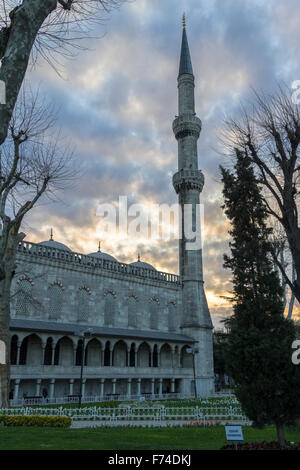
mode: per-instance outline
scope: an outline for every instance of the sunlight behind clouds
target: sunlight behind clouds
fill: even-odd
[[[248,100],[251,86],[272,91],[278,78],[284,77],[288,83],[300,78],[298,55],[300,6],[299,1],[251,0],[240,2],[233,0],[139,0],[124,4],[120,10],[112,12],[109,21],[97,31],[99,38],[91,39],[87,45],[89,50],[80,52],[72,61],[64,60],[64,81],[45,62],[29,73],[32,82],[40,85],[45,96],[60,108],[58,124],[66,142],[71,142],[83,166],[75,194],[72,190],[65,191],[56,204],[41,204],[30,213],[23,226],[28,240],[37,242],[49,239],[49,228],[53,226],[55,239],[67,245],[73,250],[85,253],[96,252],[98,241],[96,209],[100,202],[111,202],[116,204],[120,195],[127,195],[131,203],[176,203],[177,197],[172,186],[172,176],[177,169],[177,144],[172,131],[172,122],[177,111],[177,79],[181,38],[181,18],[184,11],[187,15],[187,29],[196,83],[195,94],[197,115],[202,119],[202,130],[198,145],[199,165],[205,176],[205,184],[201,198],[204,208],[204,274],[206,290],[213,320],[215,325],[231,311],[231,307],[222,297],[230,292],[230,273],[223,269],[223,255],[228,249],[228,222],[221,208],[222,200],[219,165],[226,163],[226,157],[216,152],[223,116],[236,114],[241,101]],[[178,272],[178,241],[148,240],[120,233],[102,240],[103,250],[124,262],[136,261],[138,251],[145,261],[164,271]]]

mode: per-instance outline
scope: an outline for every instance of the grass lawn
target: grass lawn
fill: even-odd
[[[138,428],[132,429],[126,428],[70,429],[50,428],[0,427],[0,450],[121,450],[174,450],[178,449],[195,450],[218,450],[222,445],[226,444],[225,429],[221,427],[188,429],[184,428],[166,428],[150,429]],[[243,428],[245,442],[277,440],[275,428],[270,427],[260,430],[249,427]],[[290,441],[296,442],[300,441],[300,435],[299,431],[286,430],[285,438]]]

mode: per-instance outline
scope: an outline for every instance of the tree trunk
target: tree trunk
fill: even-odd
[[[0,404],[2,401],[2,407],[7,407],[9,404],[9,399],[10,367],[10,309],[11,287],[12,279],[15,273],[16,261],[16,255],[19,239],[18,231],[19,227],[19,224],[15,224],[10,231],[7,245],[0,243],[0,271],[1,275],[0,284],[0,339],[4,342],[6,350],[6,363],[0,366],[1,382]],[[4,229],[2,233],[6,233]]]
[[[286,447],[286,442],[284,436],[283,425],[281,424],[276,423],[276,427],[277,433],[278,441],[281,447]]]
[[[12,12],[8,38],[2,59],[2,65],[0,71],[0,79],[5,83],[6,93],[6,103],[0,105],[0,145],[3,143],[7,135],[8,127],[15,104],[23,81],[34,42],[39,31],[44,21],[57,6],[57,0],[23,0],[23,2]]]
[[[10,371],[10,334],[9,330],[10,310],[10,285],[8,291],[6,279],[0,282],[0,339],[4,342],[6,351],[5,360],[6,363],[0,365],[1,390],[0,403],[2,407],[8,407],[9,403],[8,398],[9,391]]]

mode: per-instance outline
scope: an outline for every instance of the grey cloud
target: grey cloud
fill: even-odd
[[[175,202],[177,198],[171,184],[171,175],[177,167],[177,146],[171,128],[172,120],[177,111],[177,79],[181,29],[180,25],[182,12],[187,12],[187,26],[196,82],[196,110],[203,122],[203,127],[199,142],[199,164],[207,180],[201,197],[205,207],[205,223],[210,237],[205,241],[204,254],[205,278],[207,288],[219,295],[230,289],[230,274],[223,269],[223,254],[228,248],[227,223],[221,209],[221,188],[218,165],[224,161],[215,150],[223,114],[237,115],[240,102],[250,98],[250,86],[270,90],[275,86],[278,78],[284,77],[288,82],[300,78],[298,57],[300,4],[295,0],[277,1],[246,0],[240,3],[233,0],[179,0],[147,0],[124,4],[120,11],[115,11],[107,25],[96,31],[103,38],[87,41],[90,51],[82,51],[76,60],[65,63],[67,81],[55,77],[45,64],[30,75],[35,82],[43,81],[42,87],[49,100],[61,106],[58,124],[66,140],[71,140],[84,167],[75,193],[69,190],[60,195],[62,202],[38,206],[26,220],[27,233],[37,238],[45,235],[45,227],[51,223],[66,228],[59,233],[67,242],[84,249],[85,238],[80,241],[80,232],[91,233],[96,222],[95,212],[98,202],[116,202],[120,194],[128,195],[133,203],[146,198],[159,202]],[[151,263],[163,260],[167,270],[177,271],[177,244],[171,243],[140,248]],[[115,246],[115,256],[126,260],[126,246],[121,242]],[[218,310],[214,307],[216,319],[223,315],[223,307]],[[78,236],[71,240],[70,227]]]

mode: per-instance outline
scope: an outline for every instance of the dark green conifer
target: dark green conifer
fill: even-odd
[[[269,237],[272,230],[266,226],[267,213],[250,160],[244,153],[236,150],[236,163],[233,171],[221,167],[225,213],[230,221],[232,228],[229,232],[233,239],[230,243],[231,255],[224,255],[224,267],[231,269],[233,274],[233,295],[232,300],[234,313],[227,322],[229,333],[227,340],[225,355],[229,373],[236,383],[236,394],[246,415],[258,426],[275,423],[277,429],[278,439],[281,445],[285,445],[283,430],[284,425],[295,423],[295,419],[300,417],[300,366],[292,363],[292,344],[297,335],[293,321],[286,319],[283,314],[282,289],[270,255],[270,244]]]

